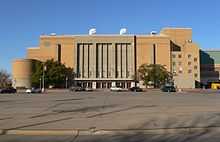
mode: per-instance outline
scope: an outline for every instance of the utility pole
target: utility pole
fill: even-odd
[[[42,80],[42,75],[39,80],[40,82],[40,89],[42,89],[42,84],[41,86]]]
[[[156,72],[155,74],[156,68],[155,70],[156,66],[156,44],[153,44],[153,70],[154,84],[154,88],[156,88]]]
[[[42,92],[46,91],[45,90],[45,72],[47,69],[46,65],[43,64],[43,80],[42,84],[43,88],[42,86]]]
[[[68,77],[66,77],[66,90],[68,87]]]

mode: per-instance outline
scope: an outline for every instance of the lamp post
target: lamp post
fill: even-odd
[[[42,92],[46,91],[45,90],[45,72],[47,69],[46,65],[43,65],[43,77],[42,88]]]
[[[68,77],[66,77],[65,81],[66,79],[66,90],[68,86]]]
[[[42,82],[41,81],[42,80],[40,76],[39,82],[40,81],[40,90],[42,88],[41,85]]]

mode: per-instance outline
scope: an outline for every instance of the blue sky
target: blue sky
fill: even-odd
[[[148,33],[153,30],[159,31],[163,27],[191,27],[193,30],[193,40],[199,44],[202,49],[213,48],[220,48],[220,1],[218,0],[0,0],[0,69],[5,69],[9,72],[11,72],[11,61],[16,58],[24,58],[26,55],[26,48],[31,47],[38,46],[39,36],[44,33],[47,34],[54,32],[58,34],[87,34],[89,28],[96,27],[98,33],[119,33],[119,29],[123,27],[127,28],[129,33],[136,34],[143,34]]]

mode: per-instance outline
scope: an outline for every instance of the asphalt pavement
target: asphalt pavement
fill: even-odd
[[[71,92],[65,91],[51,92],[43,94],[33,94],[29,95],[24,93],[12,94],[0,94],[0,133],[1,131],[0,141],[45,141],[49,140],[56,141],[64,141],[64,139],[71,141],[102,141],[127,141],[130,139],[133,141],[141,141],[145,140],[152,141],[161,141],[165,139],[184,141],[194,138],[195,140],[205,141],[212,136],[212,140],[216,140],[220,132],[220,109],[220,97],[219,92],[215,91],[194,90],[172,93],[164,93],[158,90],[149,90],[145,92],[136,93],[132,92],[112,92],[106,91],[84,92]]]

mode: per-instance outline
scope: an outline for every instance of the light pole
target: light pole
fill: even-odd
[[[46,91],[45,90],[45,72],[47,69],[46,65],[43,65],[43,80],[42,84],[43,88],[42,86],[42,92]]]
[[[41,81],[42,80],[40,76],[39,82],[40,81],[40,90],[42,88],[41,85],[42,82]]]
[[[68,77],[66,77],[66,90],[68,86]]]

